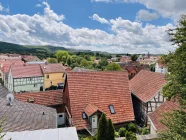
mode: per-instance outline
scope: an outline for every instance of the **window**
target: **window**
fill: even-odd
[[[49,79],[49,75],[46,75],[46,78]]]
[[[87,116],[85,112],[82,112],[82,117],[83,119],[87,119]]]
[[[34,84],[34,87],[37,87],[37,84]]]
[[[64,116],[63,115],[59,115],[60,118]]]
[[[116,113],[114,109],[114,106],[113,105],[109,105],[109,107],[111,114],[115,114]]]

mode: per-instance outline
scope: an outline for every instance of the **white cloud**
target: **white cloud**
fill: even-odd
[[[102,30],[93,30],[86,28],[81,28],[75,29],[63,23],[64,15],[60,15],[54,12],[50,7],[48,3],[44,2],[44,15],[36,14],[32,16],[24,14],[8,15],[4,15],[0,14],[0,40],[14,43],[30,45],[46,45],[63,46],[68,48],[81,49],[86,49],[100,51],[105,51],[115,53],[144,53],[148,52],[155,53],[165,53],[170,50],[174,50],[174,48],[169,41],[167,33],[164,31],[170,28],[174,28],[172,24],[168,24],[165,26],[156,26],[147,24],[144,28],[141,23],[136,22],[132,22],[128,20],[123,19],[119,17],[115,19],[107,20],[110,24],[104,25],[110,28],[111,33],[108,33]]]
[[[9,13],[10,11],[9,5],[7,8],[3,7],[1,3],[0,4],[0,11],[3,11]]]
[[[95,14],[91,17],[89,18],[93,18],[91,19],[95,20],[103,24],[108,24],[110,22],[104,18],[99,17],[97,14]]]
[[[43,6],[40,4],[36,4],[35,7],[38,7],[36,8],[41,7]]]
[[[0,2],[0,11],[3,11],[3,7]]]
[[[158,18],[159,18],[159,16],[156,12],[152,13],[147,10],[141,9],[142,10],[138,11],[136,18],[136,20],[141,21],[149,21],[154,20]]]
[[[139,3],[144,5],[149,9],[155,10],[155,11],[163,17],[168,18],[172,18],[175,22],[179,20],[181,14],[182,14],[186,13],[186,7],[185,9],[186,1],[186,0],[90,0],[93,2],[107,2],[105,3],[113,2],[111,3],[115,2],[132,3]]]

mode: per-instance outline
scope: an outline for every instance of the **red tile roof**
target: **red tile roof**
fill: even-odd
[[[63,96],[62,91],[54,90],[50,91],[36,92],[31,93],[27,92],[29,93],[14,94],[17,99],[24,102],[28,102],[28,100],[33,100],[33,103],[46,106],[52,106],[59,105],[63,104]]]
[[[127,72],[69,72],[67,75],[67,82],[69,91],[69,95],[71,110],[72,119],[74,124],[77,128],[78,130],[83,129],[84,129],[84,125],[88,125],[86,121],[82,119],[82,113],[87,106],[88,105],[92,104],[93,105],[97,107],[92,106],[88,108],[92,108],[90,112],[90,114],[96,110],[98,108],[107,115],[107,117],[112,119],[112,121],[114,124],[126,122],[134,120],[134,116],[132,103],[128,80],[128,76]],[[116,113],[115,114],[111,114],[109,109],[109,105],[113,105]]]
[[[64,66],[61,64],[41,64],[41,67],[44,74],[53,73],[58,73],[65,72]]]
[[[1,69],[3,72],[9,72],[10,66],[13,65],[22,65],[25,63],[23,61],[19,60],[8,60],[4,61],[2,60],[0,61]]]
[[[176,109],[178,109],[178,105],[179,107],[178,103],[171,101],[167,101],[165,102],[153,112],[149,114],[149,117],[155,127],[157,131],[162,131],[167,129],[167,127],[163,124],[160,122],[163,117],[162,115],[167,112],[170,112]]]
[[[166,82],[165,80],[165,76],[163,74],[159,73],[152,72],[150,71],[142,70],[132,79],[131,79],[129,83],[131,92],[141,100],[141,101],[146,102],[147,102],[155,96],[157,92],[161,90],[163,86]]]
[[[27,65],[23,64],[25,65],[11,65],[11,70],[13,78],[17,78],[32,77],[36,77],[43,76],[40,65]]]
[[[95,112],[99,111],[103,112],[97,108],[97,107],[92,104],[88,104],[85,108],[84,110],[87,115],[90,116],[94,114]]]

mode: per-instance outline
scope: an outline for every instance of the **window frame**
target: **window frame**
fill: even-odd
[[[88,117],[86,113],[84,112],[82,112],[82,117],[84,120],[89,118]]]
[[[115,114],[116,112],[113,105],[112,104],[108,106],[109,109],[111,114]]]

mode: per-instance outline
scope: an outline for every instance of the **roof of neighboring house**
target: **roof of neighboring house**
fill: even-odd
[[[36,77],[43,76],[40,65],[28,65],[24,64],[22,65],[11,65],[11,70],[12,76],[13,78],[17,78],[32,77]]]
[[[14,132],[10,132],[6,133],[5,138],[4,136],[3,140],[78,140],[78,137],[77,132],[75,127],[67,127],[63,128],[50,129],[38,130],[30,131]]]
[[[22,59],[27,62],[40,61],[41,61],[37,56],[27,55],[22,55]]]
[[[12,103],[12,106],[7,105],[6,95],[9,93],[8,90],[0,86],[0,120],[6,119],[2,127],[4,132],[10,131],[8,132],[19,131],[32,130],[45,129],[56,128],[57,126],[56,114],[57,116],[56,110],[52,108],[34,104],[21,102],[15,99],[14,100]]]
[[[152,72],[150,71],[142,70],[132,79],[131,79],[129,83],[131,92],[138,98],[142,101],[144,102],[148,102],[150,100],[161,90],[163,86],[166,82],[165,80],[165,76],[163,74],[159,73]]]
[[[129,89],[128,76],[127,72],[69,72],[67,75],[67,81],[66,85],[68,85],[69,94],[69,98],[70,102],[72,119],[75,126],[76,126],[78,130],[83,129],[84,129],[84,125],[88,125],[86,121],[82,119],[82,113],[85,110],[91,114],[98,108],[107,115],[107,117],[112,119],[113,124],[128,122],[129,121],[133,121],[134,119],[133,107],[132,104],[130,91]],[[113,106],[115,110],[115,114],[111,114],[110,112],[109,105],[113,105]],[[87,108],[88,105],[88,110]]]
[[[3,73],[9,72],[10,66],[13,65],[23,65],[24,63],[24,62],[20,60],[18,61],[11,61],[7,60],[7,61],[2,62],[4,61],[0,61],[1,67],[2,65],[1,71],[2,69]]]
[[[55,73],[60,73],[65,72],[64,66],[62,64],[56,63],[54,64],[41,64],[41,68],[44,74]]]
[[[51,91],[35,92],[29,93],[31,92],[26,93],[14,94],[16,98],[17,99],[24,102],[30,102],[41,105],[50,106],[60,105],[63,104],[63,98],[62,91],[57,90],[53,90]]]
[[[163,64],[159,62],[157,63],[159,68],[167,67],[166,66],[166,64]]]
[[[86,72],[97,71],[95,70],[89,69],[77,67],[76,67],[71,71],[74,72]]]
[[[4,86],[0,85],[0,98],[6,98],[6,97],[9,92],[8,91]]]
[[[158,131],[162,131],[167,129],[167,127],[163,124],[160,122],[163,117],[162,115],[167,112],[170,112],[174,110],[178,109],[179,106],[178,103],[177,103],[173,101],[167,101],[165,102],[158,107],[155,111],[149,114],[149,117],[155,127],[156,130]]]

